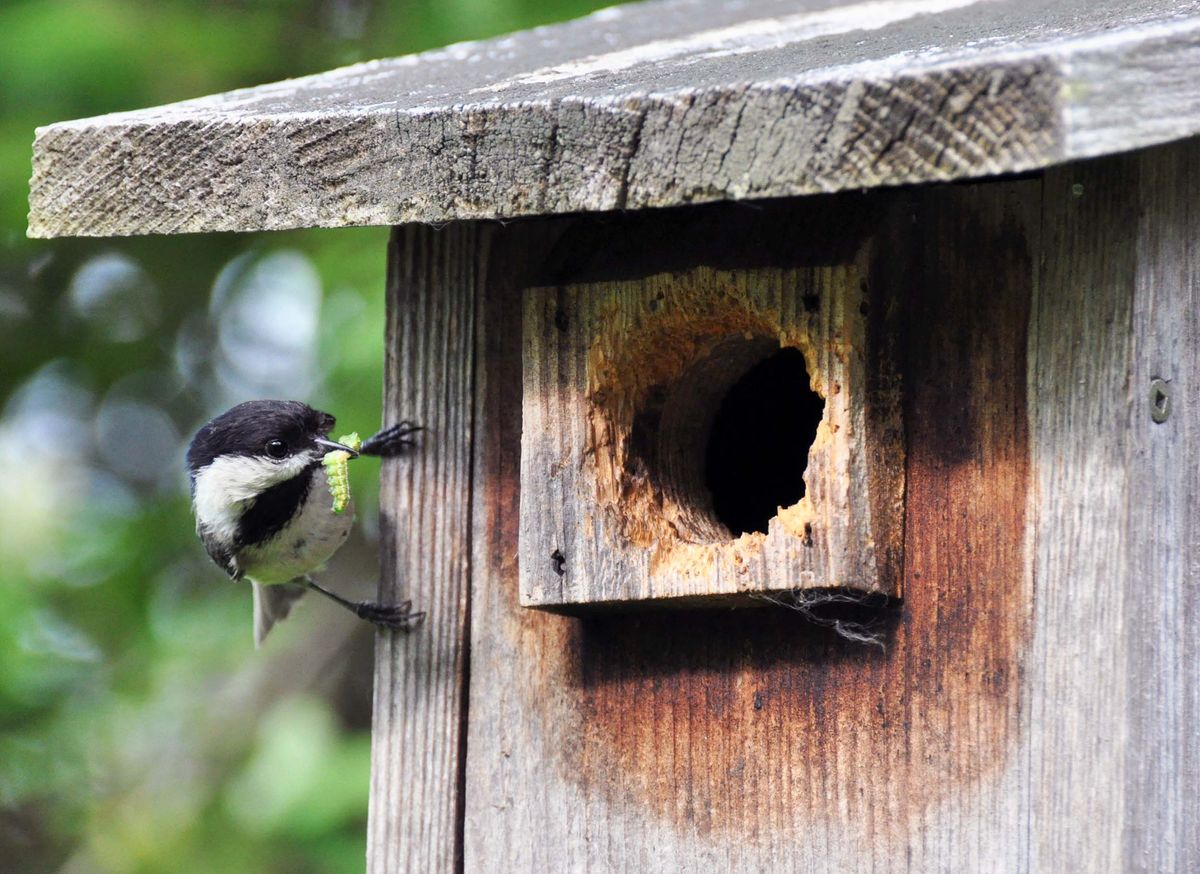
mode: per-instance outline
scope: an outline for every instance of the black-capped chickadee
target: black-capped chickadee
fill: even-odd
[[[333,450],[384,456],[399,455],[413,445],[412,434],[421,429],[405,421],[373,436],[357,451],[327,438],[335,423],[334,417],[297,401],[260,400],[243,403],[212,419],[197,432],[186,454],[197,532],[210,557],[235,580],[249,579],[253,590],[255,644],[260,645],[274,624],[287,616],[296,600],[308,589],[316,590],[364,619],[385,627],[411,629],[424,615],[412,612],[410,601],[395,605],[350,601],[320,586],[308,575],[325,563],[344,542],[354,520],[353,503],[336,513],[322,459]]]

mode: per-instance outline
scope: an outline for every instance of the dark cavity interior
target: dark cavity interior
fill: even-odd
[[[750,532],[767,532],[768,522],[782,508],[798,502],[805,494],[804,476],[809,451],[823,414],[824,400],[811,388],[803,354],[795,348],[783,348],[754,365],[728,390],[718,408],[709,433],[705,461],[705,482],[711,493],[714,514],[735,536]]]

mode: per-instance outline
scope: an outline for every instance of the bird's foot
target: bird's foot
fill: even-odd
[[[351,601],[325,588],[309,577],[305,577],[301,581],[305,586],[318,592],[354,613],[358,617],[379,626],[398,630],[409,631],[416,627],[424,618],[424,612],[413,612],[411,601],[407,600],[395,605],[390,605],[368,601]]]
[[[425,616],[425,612],[413,612],[411,601],[407,600],[395,605],[389,605],[373,602],[354,602],[351,609],[357,616],[378,626],[403,631],[410,631],[422,622]]]
[[[417,444],[413,436],[424,428],[406,419],[394,425],[383,429],[363,442],[360,450],[361,454],[381,457],[392,457],[405,454]]]

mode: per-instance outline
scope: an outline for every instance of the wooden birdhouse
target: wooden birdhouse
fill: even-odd
[[[395,226],[389,250],[386,415],[420,420],[431,432],[419,456],[384,465],[384,599],[411,598],[429,617],[413,634],[378,634],[369,871],[1186,871],[1200,869],[1200,242],[1200,5],[1172,1],[1044,5],[1022,0],[892,0],[871,3],[666,0],[609,9],[572,23],[165,107],[49,126],[37,132],[30,225],[33,236],[198,232],[376,224]]]

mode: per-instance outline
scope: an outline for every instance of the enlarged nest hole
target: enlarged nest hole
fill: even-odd
[[[782,348],[775,337],[737,337],[719,344],[708,357],[690,367],[672,384],[653,388],[635,416],[630,441],[630,463],[635,474],[649,477],[673,511],[672,519],[682,539],[693,542],[717,542],[749,532],[767,532],[769,520],[783,507],[791,506],[804,497],[808,456],[824,411],[824,399],[813,389],[803,354],[797,348]]]

